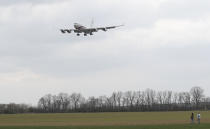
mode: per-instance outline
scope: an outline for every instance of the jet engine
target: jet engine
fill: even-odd
[[[71,30],[65,30],[69,33],[71,33]]]
[[[63,33],[67,32],[65,30],[61,29],[59,30]]]
[[[102,28],[103,31],[107,31],[107,29],[106,28]]]

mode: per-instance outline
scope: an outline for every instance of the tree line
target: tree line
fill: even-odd
[[[76,112],[126,112],[143,111],[141,112],[148,111],[178,111],[201,110],[210,110],[210,98],[204,95],[204,90],[200,87],[194,87],[188,92],[184,92],[162,91],[156,91],[151,89],[147,89],[142,91],[128,91],[124,92],[118,91],[119,92],[114,92],[109,96],[101,96],[97,97],[93,96],[86,98],[80,93],[74,93],[70,94],[64,93],[60,93],[57,95],[48,94],[40,98],[36,107],[32,107],[24,104],[16,104],[0,105],[0,113],[26,113],[30,112],[37,113],[53,113]]]

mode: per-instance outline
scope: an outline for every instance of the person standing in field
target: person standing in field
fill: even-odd
[[[195,123],[194,122],[194,114],[193,111],[190,118],[191,120],[191,124]]]
[[[200,120],[201,116],[199,112],[197,115],[197,120],[199,125],[200,124]]]

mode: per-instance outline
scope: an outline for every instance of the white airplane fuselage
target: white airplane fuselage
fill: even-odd
[[[78,30],[82,30],[87,29],[86,27],[81,25],[82,24],[74,23],[74,28]]]

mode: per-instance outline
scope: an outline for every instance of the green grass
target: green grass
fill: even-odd
[[[129,126],[0,126],[0,129],[208,129],[210,128],[210,124],[202,124],[198,125],[194,124],[195,125],[185,124],[181,124],[179,125],[145,125]]]
[[[0,129],[100,129],[157,129],[210,129],[210,111],[201,111],[201,120],[202,124],[200,125],[195,124],[191,125],[189,120],[191,112],[132,112],[100,113],[68,113],[46,114],[20,114],[0,115]]]

